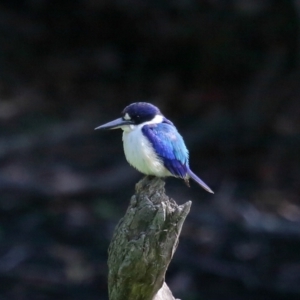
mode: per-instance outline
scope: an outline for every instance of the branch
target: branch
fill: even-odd
[[[171,292],[164,281],[167,268],[176,250],[183,223],[190,209],[191,200],[182,205],[178,206],[174,200],[165,195],[164,185],[164,181],[158,178],[145,177],[136,186],[136,194],[132,196],[130,204],[125,215],[120,221],[115,230],[109,249],[108,265],[109,269],[108,281],[109,297],[110,300],[122,300],[126,299],[135,300],[175,300]]]

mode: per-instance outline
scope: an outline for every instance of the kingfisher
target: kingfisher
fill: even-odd
[[[183,179],[188,186],[190,177],[209,193],[214,193],[207,184],[202,181],[197,175],[193,173],[189,166],[189,153],[182,137],[177,130],[173,123],[164,116],[157,107],[149,103],[143,102],[137,102],[129,105],[122,111],[121,118],[117,119],[95,128],[95,130],[102,130],[123,129],[123,145],[125,156],[129,164],[145,175],[160,177],[166,177],[170,176]]]

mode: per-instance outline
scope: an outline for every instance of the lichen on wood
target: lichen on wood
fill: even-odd
[[[177,247],[179,237],[183,223],[191,207],[191,200],[182,205],[179,205],[165,194],[164,183],[162,179],[148,176],[142,179],[136,186],[136,192],[132,197],[128,208],[125,215],[119,222],[114,232],[112,240],[109,248],[108,266],[109,270],[108,278],[109,300],[173,300],[175,299],[165,283],[165,273]]]

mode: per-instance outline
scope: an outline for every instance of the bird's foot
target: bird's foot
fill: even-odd
[[[185,178],[184,181],[187,186],[190,187],[189,178]]]

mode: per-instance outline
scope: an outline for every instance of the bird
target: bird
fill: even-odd
[[[150,103],[144,102],[137,102],[129,105],[121,112],[121,117],[117,119],[102,125],[95,128],[95,130],[104,130],[123,129],[123,134],[122,139],[125,156],[129,164],[142,173],[146,175],[158,177],[168,177],[170,176],[183,179],[188,186],[190,177],[196,182],[205,190],[210,193],[214,193],[209,186],[205,183],[190,169],[189,162],[189,152],[182,137],[177,130],[174,124],[162,114],[159,108]]]

